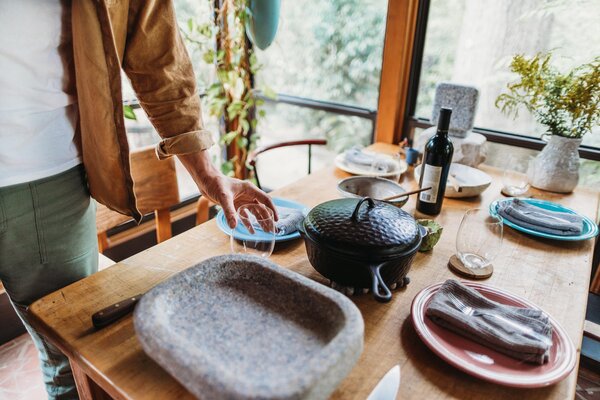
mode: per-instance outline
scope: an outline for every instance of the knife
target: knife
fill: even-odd
[[[92,322],[95,328],[100,329],[114,322],[132,311],[142,295],[140,294],[135,296],[125,299],[107,307],[97,312],[92,315]]]
[[[366,400],[395,400],[398,392],[401,377],[399,365],[396,365],[390,369],[378,383]]]

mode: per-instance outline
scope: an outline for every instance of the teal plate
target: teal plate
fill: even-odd
[[[496,200],[490,204],[489,211],[491,215],[502,219],[504,224],[514,229],[534,236],[563,241],[578,241],[590,239],[598,235],[598,226],[589,218],[583,215],[583,229],[582,234],[574,236],[562,236],[545,233],[523,227],[501,217],[497,212],[499,205],[503,203],[512,201],[514,199],[505,199],[501,200]],[[521,198],[520,200],[527,203],[541,208],[546,210],[571,213],[572,214],[578,214],[573,210],[559,204],[544,200],[525,198]]]
[[[280,198],[273,198],[273,201],[276,206],[291,208],[301,210],[306,215],[308,212],[308,208],[303,205],[303,204],[289,200]],[[241,240],[249,240],[247,239],[261,240],[255,236],[251,235],[244,225],[239,224],[233,231],[234,238]],[[227,235],[231,236],[232,231],[227,224],[223,210],[220,210],[216,217],[217,226]],[[282,242],[296,239],[300,237],[300,233],[298,231],[285,235],[275,235],[275,242]],[[267,235],[265,234],[265,241],[270,239],[266,239]]]

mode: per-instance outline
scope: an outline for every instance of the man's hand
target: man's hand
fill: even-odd
[[[272,210],[276,221],[277,219],[277,213],[274,205],[270,197],[265,193],[249,182],[227,177],[215,168],[210,161],[207,151],[202,151],[197,153],[178,156],[186,168],[190,173],[202,193],[214,202],[220,204],[225,214],[227,222],[230,228],[235,228],[236,224],[236,211],[241,205],[251,203],[263,204]]]

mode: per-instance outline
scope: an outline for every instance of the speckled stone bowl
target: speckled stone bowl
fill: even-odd
[[[256,256],[238,255],[225,255],[211,258],[180,273],[155,287],[143,296],[134,313],[135,330],[145,352],[199,399],[326,399],[352,368],[362,351],[364,325],[360,312],[351,301],[341,294],[309,279]]]

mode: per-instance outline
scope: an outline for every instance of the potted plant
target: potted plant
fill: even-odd
[[[600,57],[596,57],[592,62],[579,66],[564,74],[550,66],[551,54],[538,54],[530,58],[521,55],[514,56],[510,65],[511,71],[518,74],[520,79],[516,82],[507,84],[508,92],[500,95],[496,100],[496,106],[504,113],[518,115],[519,108],[523,106],[534,116],[536,120],[548,129],[544,136],[549,135],[548,143],[537,157],[529,171],[529,175],[532,186],[546,190],[563,193],[569,193],[576,187],[579,177],[579,157],[578,148],[584,135],[600,122]]]

